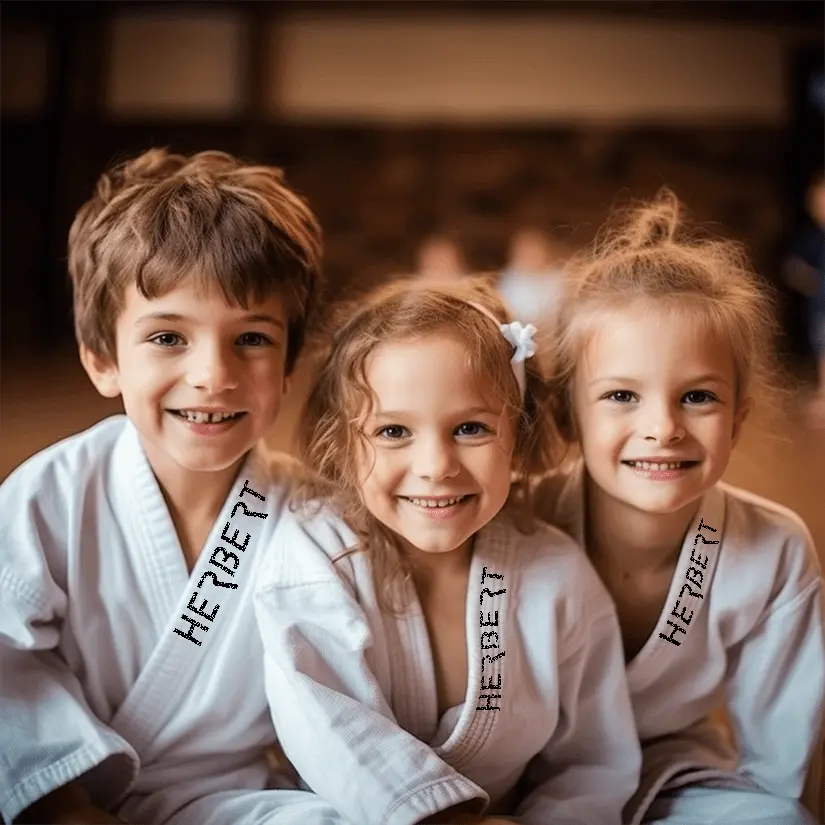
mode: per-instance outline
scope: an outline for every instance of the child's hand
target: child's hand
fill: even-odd
[[[70,783],[55,790],[24,811],[15,822],[19,824],[47,822],[51,825],[111,825],[125,821],[93,805],[86,790],[76,783]]]

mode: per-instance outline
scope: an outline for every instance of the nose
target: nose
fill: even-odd
[[[680,412],[676,410],[668,403],[650,404],[643,424],[643,435],[646,441],[653,441],[663,446],[667,446],[680,442],[685,436],[685,430],[681,420]]]
[[[460,470],[460,463],[457,452],[457,447],[451,438],[445,439],[439,436],[429,436],[419,435],[413,445],[413,472],[419,477],[427,481],[436,482],[456,476]]]
[[[239,382],[237,377],[236,360],[234,353],[226,350],[219,342],[212,342],[203,344],[192,351],[188,365],[188,381],[192,387],[206,391],[211,395],[216,395],[236,388]]]

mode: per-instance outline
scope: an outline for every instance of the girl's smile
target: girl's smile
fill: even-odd
[[[399,497],[402,501],[407,503],[418,511],[424,517],[436,522],[444,522],[463,514],[475,500],[475,495],[466,495],[438,498],[425,498]]]
[[[443,553],[467,547],[472,536],[492,519],[504,505],[509,494],[511,457],[514,441],[513,425],[500,406],[485,398],[467,368],[465,344],[447,334],[433,334],[423,339],[385,343],[377,347],[366,364],[366,378],[374,396],[374,406],[363,425],[364,440],[359,471],[364,503],[373,516],[398,535],[409,552]]]
[[[630,469],[636,476],[655,481],[670,481],[683,478],[687,473],[699,466],[700,462],[695,460],[663,459],[651,457],[640,459],[622,460],[622,464]]]
[[[666,312],[641,299],[627,307],[604,315],[598,330],[589,343],[574,379],[574,406],[576,426],[588,470],[595,483],[595,493],[618,508],[653,514],[672,513],[689,509],[723,474],[748,405],[737,401],[734,361],[729,345],[708,327],[699,327],[677,312]]]

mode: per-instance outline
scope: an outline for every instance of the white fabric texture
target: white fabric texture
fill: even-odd
[[[547,527],[528,537],[515,530],[508,515],[501,514],[475,536],[467,599],[468,688],[464,702],[438,718],[433,659],[424,614],[409,583],[410,609],[395,616],[380,609],[366,554],[347,551],[355,545],[352,534],[326,513],[313,520],[296,524],[263,565],[255,603],[266,656],[266,683],[274,722],[284,750],[310,787],[358,825],[409,825],[462,799],[475,799],[530,825],[619,825],[621,808],[637,787],[640,756],[627,691],[617,620],[610,598],[580,548],[558,531]]]
[[[188,572],[172,520],[133,426],[124,416],[115,416],[38,454],[15,471],[0,488],[0,814],[8,822],[47,793],[74,779],[86,786],[96,805],[117,810],[127,821],[183,825],[271,823],[275,825],[347,825],[340,815],[312,795],[266,790],[270,773],[263,750],[275,742],[263,685],[262,650],[255,628],[251,591],[260,558],[292,516],[283,505],[283,492],[253,456],[247,460],[192,572]]]
[[[808,766],[821,731],[825,696],[825,601],[822,577],[810,533],[791,510],[721,482],[705,494],[684,543],[658,624],[643,648],[627,665],[627,676],[644,758],[641,787],[626,811],[628,822],[640,823],[653,800],[663,791],[716,779],[739,790],[760,789],[766,793],[745,797],[760,811],[767,794],[795,802],[801,797]],[[580,461],[568,474],[549,477],[538,486],[537,497],[542,518],[584,541],[584,468]],[[738,750],[710,719],[712,712],[725,704]],[[682,823],[678,815],[667,822]]]

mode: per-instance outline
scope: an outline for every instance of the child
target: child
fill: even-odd
[[[463,252],[457,240],[448,234],[435,234],[427,237],[422,241],[416,252],[416,277],[431,279],[438,281],[450,281],[459,279],[465,276],[467,268]]]
[[[561,422],[582,456],[567,472],[551,476],[539,486],[537,507],[547,520],[564,528],[583,544],[616,603],[623,634],[628,677],[644,758],[642,785],[625,812],[629,822],[791,825],[813,821],[797,804],[821,725],[825,679],[823,587],[810,535],[801,520],[787,509],[720,482],[753,400],[772,396],[772,314],[769,303],[732,244],[683,234],[676,197],[666,193],[572,264],[560,324],[558,376],[565,412]],[[733,750],[710,717],[724,699],[739,751]]]
[[[519,317],[541,325],[552,326],[563,286],[564,276],[561,244],[547,233],[537,227],[525,226],[517,231],[511,240],[509,260],[498,281],[498,291],[510,310]]]
[[[279,484],[270,480],[254,449],[275,420],[319,289],[320,230],[307,205],[285,186],[277,169],[244,165],[224,153],[206,152],[188,158],[154,149],[100,177],[95,195],[80,209],[69,235],[69,263],[81,360],[94,385],[106,397],[122,396],[126,411],[43,451],[20,467],[0,486],[0,812],[4,820],[45,822],[254,823],[343,825],[340,816],[320,800],[299,792],[267,791],[266,748],[275,741],[267,710],[249,589],[262,551],[291,518]]]
[[[490,287],[472,279],[447,285],[406,281],[381,289],[338,325],[308,403],[301,452],[350,530],[320,512],[283,536],[262,570],[255,602],[266,653],[266,679],[271,711],[284,751],[309,786],[356,824],[499,823],[494,814],[515,813],[516,821],[534,824],[618,825],[622,806],[637,787],[640,757],[624,678],[618,628],[610,600],[581,550],[569,538],[546,526],[527,533],[528,500],[511,494],[511,473],[523,483],[545,465],[553,443],[542,398],[546,393],[534,354],[533,327],[501,323],[505,312]],[[490,815],[477,816],[489,803]]]
[[[809,343],[817,360],[818,373],[816,393],[809,406],[809,421],[815,427],[825,427],[825,173],[819,172],[812,177],[807,193],[806,203],[810,224],[797,238],[785,265],[783,275],[790,286],[806,296],[808,306],[807,318]]]

